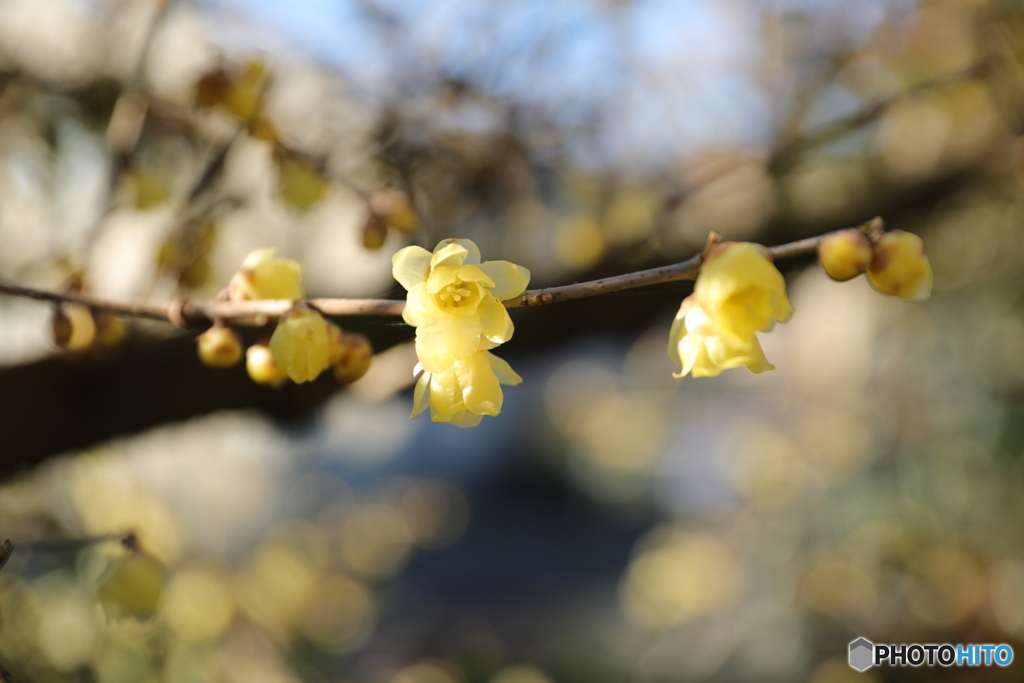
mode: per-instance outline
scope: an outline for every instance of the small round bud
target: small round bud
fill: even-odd
[[[338,382],[348,384],[356,381],[365,375],[369,369],[372,362],[373,354],[372,346],[368,338],[362,334],[350,333],[343,333],[340,341],[341,349],[340,357],[334,365],[334,375]]]
[[[53,313],[51,319],[51,328],[53,340],[55,345],[61,348],[67,348],[73,334],[73,326],[70,319],[62,307],[58,306],[53,309]]]
[[[251,379],[256,383],[276,387],[284,383],[287,379],[286,373],[277,365],[269,348],[261,343],[248,347],[246,354],[246,368]]]
[[[849,280],[865,272],[871,264],[873,255],[871,244],[867,237],[857,229],[850,229],[835,233],[825,238],[818,246],[818,254],[820,262],[827,275],[832,279],[840,282]]]
[[[99,311],[94,316],[96,330],[95,331],[95,343],[100,347],[109,349],[116,347],[122,343],[128,334],[128,327],[122,319],[112,313],[105,311]]]
[[[384,218],[377,214],[371,212],[363,226],[362,235],[362,242],[365,249],[373,251],[380,249],[383,245],[387,237],[387,223]]]
[[[912,300],[924,300],[930,297],[933,278],[930,264],[924,252],[922,239],[914,234],[896,230],[884,233],[875,244],[873,258],[868,274],[872,286],[882,293]]]
[[[97,596],[105,609],[113,615],[140,618],[150,618],[157,609],[165,584],[165,575],[164,568],[156,559],[139,550],[116,560],[111,570],[101,581],[97,590]]]
[[[242,343],[236,332],[229,328],[220,325],[216,325],[197,337],[197,344],[198,354],[202,362],[209,367],[218,368],[227,368],[232,367],[240,361],[242,354]]]
[[[91,310],[86,306],[78,304],[68,304],[63,306],[55,307],[51,323],[51,328],[54,342],[58,347],[76,351],[90,348],[96,339],[97,332],[96,325]]]
[[[336,364],[341,358],[345,351],[345,347],[343,343],[343,330],[337,325],[328,321],[327,323],[329,348],[328,363],[332,365]]]

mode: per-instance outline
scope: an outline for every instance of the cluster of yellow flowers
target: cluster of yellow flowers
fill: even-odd
[[[752,243],[725,242],[717,245],[706,255],[692,294],[683,301],[670,332],[669,357],[681,370],[674,376],[712,377],[729,368],[745,366],[756,374],[771,369],[755,333],[771,331],[776,322],[786,322],[793,313],[781,273],[776,269],[766,248]],[[928,299],[931,291],[932,273],[919,236],[899,231],[885,233],[851,229],[835,233],[822,240],[818,250],[820,263],[832,280],[845,281],[866,272],[873,287],[882,293],[914,300]]]
[[[392,258],[394,278],[409,292],[402,319],[416,328],[416,348],[419,364],[414,372],[422,374],[416,384],[412,418],[430,408],[432,420],[467,427],[477,426],[485,415],[497,416],[504,400],[500,384],[515,385],[522,381],[509,364],[489,351],[512,338],[514,326],[502,301],[513,298],[524,292],[531,276],[526,268],[504,261],[482,261],[478,246],[468,239],[448,239],[439,243],[432,253],[417,246],[405,247]]]
[[[393,256],[393,276],[408,292],[402,319],[416,329],[415,348],[418,359],[412,418],[429,409],[432,420],[462,427],[477,426],[485,415],[498,416],[503,404],[502,384],[515,385],[522,381],[509,365],[490,351],[510,339],[515,329],[503,302],[524,293],[531,275],[527,269],[506,261],[482,261],[478,246],[468,239],[446,239],[431,252],[417,246],[404,247]],[[712,246],[705,255],[692,294],[683,300],[670,332],[669,357],[680,369],[674,376],[713,377],[728,369],[743,366],[757,374],[771,369],[756,334],[771,331],[777,322],[786,322],[793,313],[783,277],[773,264],[769,249],[754,243],[726,242]],[[258,383],[278,386],[288,378],[297,383],[311,381],[333,364],[336,377],[343,382],[354,381],[367,371],[373,352],[364,336],[345,333],[306,304],[298,303],[278,323],[268,344],[252,344],[246,353],[249,375]],[[826,236],[819,245],[818,257],[828,276],[843,282],[866,272],[873,287],[885,294],[921,301],[931,295],[932,273],[919,236],[900,231],[882,232],[880,222]],[[303,299],[302,266],[268,248],[252,252],[232,279],[228,291],[231,300],[264,299]],[[198,339],[200,356],[207,365],[226,368],[239,362],[243,348],[236,332],[217,323]]]
[[[246,368],[252,380],[260,384],[280,387],[288,378],[297,383],[311,381],[333,365],[335,377],[342,383],[350,383],[365,375],[372,360],[372,347],[364,335],[346,332],[306,305],[297,304],[279,320],[268,344],[260,343],[251,345],[246,352]],[[304,296],[301,266],[294,260],[281,257],[270,247],[251,252],[243,262],[242,267],[233,277],[228,288],[230,300],[279,299],[301,300]],[[221,368],[232,367],[241,360],[242,342],[235,331],[221,324],[216,324],[197,338],[199,356],[208,366]]]

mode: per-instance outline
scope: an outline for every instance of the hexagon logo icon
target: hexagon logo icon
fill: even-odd
[[[861,637],[849,643],[849,650],[848,661],[850,666],[861,673],[873,665],[873,652],[874,646],[872,642],[862,637]]]

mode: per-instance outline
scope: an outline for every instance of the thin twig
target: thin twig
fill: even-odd
[[[159,320],[192,326],[207,324],[217,318],[238,325],[260,325],[279,317],[293,307],[295,302],[291,300],[222,301],[157,303],[142,301],[115,301],[73,292],[54,292],[0,283],[0,293],[56,303],[74,303],[121,315]],[[530,307],[612,293],[661,283],[696,279],[704,259],[699,254],[683,262],[596,280],[555,287],[531,290],[503,303],[507,308]],[[309,304],[329,316],[400,316],[405,306],[404,300],[330,298],[308,300]],[[821,241],[831,233],[772,247],[768,250],[774,260],[794,257],[814,252]]]

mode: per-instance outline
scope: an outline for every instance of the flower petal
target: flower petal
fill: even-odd
[[[438,373],[448,371],[456,359],[450,352],[443,335],[436,326],[417,327],[415,342],[415,350],[423,369],[427,373]]]
[[[447,240],[440,243],[432,255],[430,265],[432,269],[441,266],[457,267],[462,265],[469,254],[468,250],[462,245]]]
[[[517,374],[506,361],[489,352],[485,352],[489,363],[492,369],[498,377],[499,383],[509,385],[516,385],[522,382],[522,377]]]
[[[409,419],[414,418],[430,407],[430,394],[431,374],[423,372],[420,376],[415,386],[414,392],[413,409]]]
[[[486,296],[480,303],[477,309],[480,321],[481,333],[488,341],[499,344],[507,342],[512,336],[514,332],[514,325],[505,306],[492,296]]]
[[[490,292],[500,301],[502,301],[516,297],[523,293],[528,285],[530,278],[530,271],[523,267],[504,260],[488,261],[480,264],[479,268],[492,279],[495,283]]]
[[[451,416],[447,423],[461,428],[470,428],[478,426],[485,415],[473,413],[467,410],[463,410]]]
[[[454,359],[458,360],[469,356],[480,349],[481,319],[476,315],[462,316],[443,314],[429,327],[435,328],[441,332],[448,351]],[[424,369],[430,369],[424,361]]]
[[[464,258],[457,263],[448,265],[476,265],[481,263],[481,257],[479,249],[475,243],[468,239],[460,238],[444,239],[435,247],[434,251],[435,257],[441,249],[454,245],[461,246],[466,252]]]
[[[424,281],[410,288],[402,315],[403,320],[411,326],[417,327],[431,324],[440,313],[427,291],[427,285]]]
[[[392,258],[393,269],[392,270],[394,279],[400,283],[407,290],[411,290],[416,285],[426,280],[430,269],[432,254],[421,247],[415,246],[408,246],[395,253]]]
[[[429,392],[432,421],[448,421],[457,412],[466,408],[462,400],[462,393],[455,373],[452,368],[444,372],[431,374],[430,378]]]
[[[456,362],[454,366],[455,373],[462,390],[462,398],[467,409],[474,413],[494,416],[499,414],[503,401],[503,397],[498,378],[491,366],[484,352],[479,352],[469,357]]]

